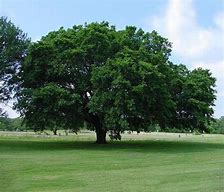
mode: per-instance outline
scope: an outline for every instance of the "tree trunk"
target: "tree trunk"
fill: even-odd
[[[95,114],[93,115],[94,114],[89,114],[90,118],[89,122],[95,127],[96,135],[96,143],[99,144],[104,144],[108,143],[106,141],[106,132],[108,132],[104,129],[103,128],[100,118],[96,115]]]
[[[97,138],[96,143],[99,144],[106,144],[107,143],[106,140],[106,131],[101,127],[103,126],[99,127],[96,127],[96,140]]]
[[[57,128],[53,128],[53,130],[52,130],[54,135],[57,135]]]

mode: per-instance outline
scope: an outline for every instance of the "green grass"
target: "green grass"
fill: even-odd
[[[203,136],[187,135],[183,134],[179,139],[179,134],[159,134],[153,133],[149,134],[131,135],[124,135],[122,142],[111,142],[106,145],[99,145],[93,144],[94,138],[93,134],[85,134],[56,137],[49,137],[26,135],[6,134],[0,133],[0,191],[5,192],[30,192],[34,191],[43,192],[79,192],[83,191],[88,192],[145,192],[155,192],[159,191],[174,192],[188,191],[205,192],[224,192],[224,136],[220,135],[207,135]]]

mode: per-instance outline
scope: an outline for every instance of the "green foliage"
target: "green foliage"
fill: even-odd
[[[10,99],[12,93],[17,90],[19,82],[19,74],[22,62],[24,61],[30,41],[27,37],[27,36],[22,30],[17,27],[9,20],[5,17],[0,17],[0,83],[1,81],[0,90],[0,101],[4,101]],[[1,113],[2,115],[2,110]]]
[[[217,119],[211,123],[211,124],[207,127],[211,130],[209,131],[213,133],[224,134],[224,116],[220,117],[219,119]]]
[[[66,30],[61,28],[57,31],[51,32],[39,41],[31,45],[25,62],[22,67],[21,88],[17,95],[18,103],[16,107],[25,118],[25,122],[37,130],[61,128],[68,128],[76,131],[84,124],[96,131],[98,143],[105,143],[106,132],[110,130],[118,135],[125,130],[147,131],[150,126],[159,125],[163,130],[167,127],[186,127],[186,129],[205,129],[204,124],[210,121],[213,112],[212,107],[215,97],[214,85],[215,81],[208,70],[198,69],[191,72],[183,65],[175,65],[170,62],[171,44],[156,32],[146,33],[141,29],[131,26],[119,31],[114,27],[105,22],[101,23],[93,23],[77,26]]]
[[[10,120],[10,126],[12,130],[17,131],[23,131],[30,130],[34,129],[32,127],[28,127],[23,123],[23,119],[19,117],[11,119]]]
[[[157,65],[155,65],[141,61],[139,61],[138,56],[129,51],[128,53],[124,53],[121,57],[114,60],[109,60],[103,67],[97,67],[93,72],[92,81],[96,91],[89,104],[90,108],[93,112],[97,112],[103,116],[104,116],[103,126],[110,130],[118,130],[122,131],[127,130],[147,130],[149,125],[158,123],[163,127],[168,120],[170,112],[174,107],[175,105],[167,88],[166,78],[164,76],[159,70]]]
[[[24,59],[25,58],[30,41],[27,37],[27,35],[20,29],[14,25],[11,21],[4,17],[1,17],[0,20],[0,80],[3,81],[3,85],[1,87],[1,94],[5,93],[5,95],[1,95],[1,99],[5,99],[5,97],[9,97],[8,91],[10,94],[11,92],[13,87],[12,86],[15,80],[16,76],[15,76],[18,72]]]
[[[215,91],[214,89],[215,85],[215,78],[212,77],[210,71],[199,68],[192,71],[190,75],[188,77],[185,83],[183,100],[185,100],[186,104],[186,110],[185,116],[190,117],[191,121],[193,127],[197,127],[199,129],[206,129],[206,123],[209,123],[210,120],[212,120],[213,109],[211,108],[214,106],[215,94],[214,95]]]
[[[0,117],[0,131],[22,131],[27,130],[32,128],[28,128],[24,123],[23,125],[23,119],[22,119],[18,117],[19,118],[14,118]]]
[[[7,131],[12,130],[11,123],[10,119],[5,117],[0,117],[0,131],[2,131],[9,130]]]
[[[30,101],[30,102],[25,101],[19,104],[23,106],[22,112],[29,109],[29,113],[26,113],[25,123],[30,127],[33,127],[35,131],[39,130],[43,131],[45,129],[50,129],[52,130],[56,128],[58,129],[60,128],[73,129],[77,123],[80,127],[79,114],[78,112],[76,115],[72,109],[76,109],[76,107],[80,105],[80,100],[79,96],[75,94],[71,94],[65,89],[61,88],[53,83],[49,83],[39,88],[31,90],[31,89],[27,90],[23,92]]]

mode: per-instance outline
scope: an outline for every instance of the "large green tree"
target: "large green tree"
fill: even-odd
[[[19,76],[18,75],[20,71],[22,63],[23,62],[26,55],[30,40],[24,32],[13,24],[12,22],[5,17],[0,17],[0,101],[2,102],[7,100],[11,97],[13,92],[15,92],[19,81]]]
[[[106,143],[106,133],[110,130],[118,134],[122,131],[127,130],[147,130],[150,125],[159,124],[162,128],[173,126],[175,122],[173,119],[177,119],[177,94],[182,93],[184,89],[186,78],[181,76],[181,68],[174,65],[168,61],[171,51],[171,45],[168,40],[160,36],[154,31],[150,33],[145,33],[142,29],[137,30],[136,27],[129,26],[122,30],[116,30],[115,26],[111,26],[106,22],[100,23],[93,23],[82,26],[76,26],[66,30],[62,28],[57,31],[51,32],[39,41],[32,44],[25,62],[22,68],[22,85],[20,90],[17,95],[19,101],[17,108],[25,118],[26,122],[36,129],[54,128],[61,127],[76,130],[85,122],[88,127],[96,131],[97,143]],[[177,79],[176,83],[173,78]]]

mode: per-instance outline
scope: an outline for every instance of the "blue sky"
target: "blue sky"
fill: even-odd
[[[52,30],[56,30],[62,26],[66,28],[78,24],[82,24],[86,22],[99,21],[108,21],[119,29],[123,28],[127,25],[134,25],[142,28],[146,31],[156,30],[163,36],[168,38],[173,44],[173,52],[171,58],[173,62],[186,64],[191,69],[198,67],[209,68],[217,79],[217,98],[215,110],[215,117],[219,117],[224,114],[224,23],[224,0],[0,0],[0,14],[8,17],[35,41]],[[8,109],[10,117],[15,117],[16,113]]]

